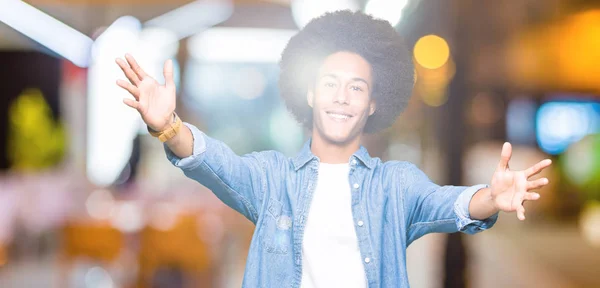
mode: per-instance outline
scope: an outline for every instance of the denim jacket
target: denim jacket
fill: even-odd
[[[182,159],[176,156],[165,146],[167,158],[187,176],[210,189],[219,199],[254,223],[256,227],[251,242],[244,275],[243,287],[300,287],[302,275],[302,242],[309,209],[318,176],[319,158],[311,153],[309,139],[295,158],[289,158],[276,151],[255,152],[241,156],[236,155],[226,144],[209,137],[192,125],[184,123],[192,132],[194,140],[193,155]],[[483,221],[470,219],[468,209],[469,203],[473,195],[486,184],[469,187],[439,186],[431,182],[426,175],[412,163],[399,161],[382,162],[379,158],[371,158],[363,146],[349,158],[350,170],[348,177],[351,187],[352,198],[351,207],[361,255],[369,287],[409,287],[406,265],[406,248],[415,240],[428,233],[441,232],[446,233],[461,232],[472,234],[491,228],[497,220],[498,214]]]

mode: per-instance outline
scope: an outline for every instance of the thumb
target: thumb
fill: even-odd
[[[169,88],[175,88],[175,86],[173,76],[173,64],[171,59],[168,59],[165,63],[163,71],[164,76],[165,80],[165,86]]]
[[[512,147],[510,143],[509,142],[505,142],[502,148],[500,161],[498,165],[498,169],[503,170],[509,169],[508,168],[509,163],[512,153]]]

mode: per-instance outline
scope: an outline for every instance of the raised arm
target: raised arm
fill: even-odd
[[[168,158],[173,164],[181,169],[187,177],[195,180],[213,191],[213,193],[227,205],[244,215],[248,219],[255,223],[264,197],[264,183],[266,176],[267,163],[266,158],[273,155],[266,152],[238,156],[225,144],[209,137],[192,125],[184,123],[177,134],[172,138],[165,142],[165,150]],[[117,63],[129,81],[118,80],[117,85],[130,92],[134,99],[123,99],[125,104],[137,110],[148,127],[156,131],[163,131],[169,127],[173,121],[176,104],[176,93],[173,78],[173,66],[170,60],[165,63],[164,70],[165,84],[161,85],[154,79],[146,74],[131,55],[126,55],[127,62],[117,58]]]

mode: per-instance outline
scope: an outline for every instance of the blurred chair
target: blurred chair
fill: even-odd
[[[145,227],[141,233],[140,243],[138,287],[187,287],[185,279],[193,279],[191,286],[196,287],[212,287],[215,279],[215,273],[209,273],[213,270],[210,254],[210,246],[198,236],[198,228],[197,215],[187,215],[179,215],[175,224],[169,230],[160,230],[149,226]]]
[[[125,235],[117,229],[111,226],[109,222],[68,222],[62,230],[62,239],[61,264],[60,287],[68,287],[68,277],[74,263],[79,259],[87,259],[101,263],[106,267],[114,263],[122,252],[125,245]]]
[[[108,223],[87,222],[85,223],[67,223],[63,230],[63,255],[68,262],[78,257],[87,257],[104,262],[110,262],[115,260],[118,256],[124,244],[124,235],[120,231],[113,227]]]

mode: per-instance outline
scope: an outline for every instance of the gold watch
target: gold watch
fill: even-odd
[[[181,120],[175,112],[173,114],[173,121],[169,124],[169,128],[166,129],[162,131],[156,131],[150,128],[149,126],[147,127],[149,132],[153,137],[157,137],[160,141],[164,143],[178,134],[180,130],[182,125],[182,121]]]

